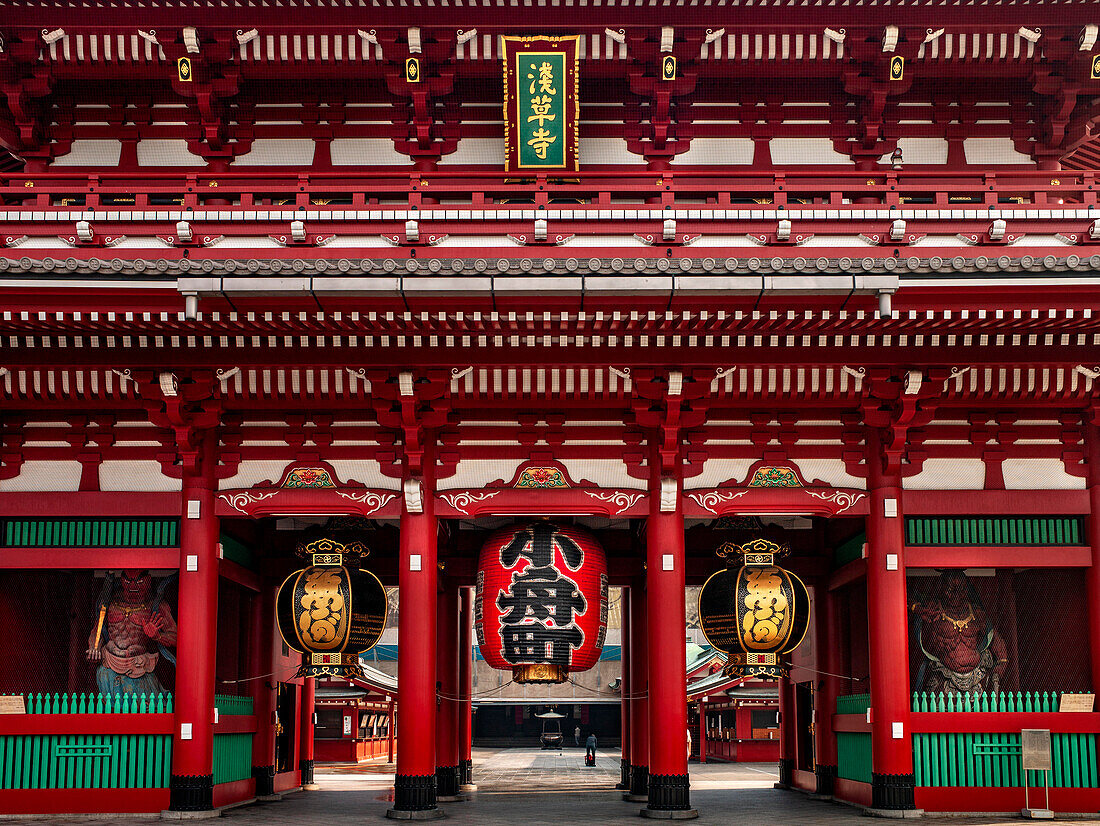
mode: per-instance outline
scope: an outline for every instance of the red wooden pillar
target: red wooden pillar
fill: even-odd
[[[795,749],[797,724],[795,710],[793,685],[788,678],[780,678],[778,682],[780,726],[779,773],[779,780],[776,786],[780,788],[791,788],[793,781],[793,773],[795,762]],[[743,736],[742,731],[738,730],[735,735],[739,739]],[[742,720],[737,719],[738,726]]]
[[[315,678],[309,677],[303,680],[301,697],[300,752],[300,761],[301,783],[304,790],[315,790],[319,788],[314,782],[314,745],[315,731],[314,720],[316,691]]]
[[[630,790],[631,763],[630,692],[630,654],[629,623],[630,589],[625,587],[620,590],[620,626],[621,630],[620,645],[620,691],[621,701],[620,705],[621,759],[621,776],[616,788],[623,790]]]
[[[1090,514],[1088,520],[1088,531],[1087,540],[1091,548],[1092,556],[1092,565],[1085,569],[1089,623],[1090,653],[1092,686],[1094,692],[1100,689],[1100,426],[1100,422],[1087,420],[1085,426],[1088,463],[1087,478]]]
[[[647,608],[647,600],[643,577],[638,576],[630,587],[631,597],[629,604],[630,690],[629,712],[631,736],[630,751],[631,772],[629,792],[623,798],[638,801],[646,800],[648,795],[649,753]]]
[[[841,673],[838,607],[835,594],[829,591],[825,582],[821,582],[815,589],[815,604],[816,646],[818,669],[824,673],[820,675],[814,703],[814,717],[816,792],[820,795],[833,795],[837,773],[837,741],[832,725],[832,716],[835,712],[840,678],[836,676]]]
[[[902,810],[915,808],[913,762],[910,725],[911,702],[909,673],[908,634],[904,549],[904,525],[900,476],[884,475],[878,431],[871,431],[868,441],[868,480],[869,514],[867,520],[868,557],[866,578],[868,597],[869,658],[872,719],[872,809]]]
[[[394,703],[391,699],[388,704],[387,715],[387,735],[388,741],[387,746],[388,752],[388,763],[393,763],[395,756],[395,722]]]
[[[647,808],[642,811],[643,816],[668,818],[672,813],[681,818],[697,817],[699,813],[691,809],[687,763],[687,740],[685,564],[682,500],[679,475],[662,479],[654,475],[649,492],[650,510],[647,528],[647,584],[649,719],[649,791]],[[662,486],[675,485],[669,508],[662,508],[668,494]]]
[[[252,679],[249,684],[252,692],[254,713],[257,723],[257,729],[253,737],[252,760],[252,773],[256,783],[256,796],[262,799],[274,795],[274,759],[275,743],[274,720],[275,696],[273,671],[275,615],[274,600],[276,590],[268,581],[262,581],[259,592],[253,595],[250,614],[251,635],[250,642],[250,670]]]
[[[474,589],[465,587],[460,590],[459,643],[459,695],[461,699],[459,705],[459,740],[460,792],[477,791],[472,778],[472,733],[473,655]]]
[[[399,656],[398,661],[399,702],[394,806],[386,816],[397,819],[424,819],[443,816],[436,803],[435,748],[436,704],[437,525],[434,513],[434,481],[428,472],[423,480],[404,479],[404,487],[421,486],[420,503],[407,492],[403,498],[399,540],[399,582],[400,604],[398,635]],[[426,471],[433,467],[434,461],[425,455],[424,466]],[[410,511],[410,504],[420,507]]]
[[[459,595],[458,588],[448,582],[438,594],[436,675],[438,699],[435,732],[435,767],[437,800],[454,801],[459,799],[459,673]]]
[[[706,736],[706,705],[705,701],[701,699],[698,704],[699,735],[698,733],[699,759],[700,763],[706,763],[706,749],[707,745]]]
[[[175,728],[173,736],[169,809],[175,811],[213,810],[213,745],[215,658],[217,631],[218,559],[219,522],[214,511],[216,440],[208,434],[203,433],[195,467],[184,469],[182,481],[182,514],[180,530],[181,563],[179,576],[177,657],[175,695]]]

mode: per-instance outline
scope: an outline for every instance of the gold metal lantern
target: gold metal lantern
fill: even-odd
[[[715,553],[726,560],[727,567],[711,576],[702,587],[699,596],[699,617],[704,636],[711,645],[727,654],[728,660],[725,672],[730,677],[757,676],[776,678],[787,675],[789,668],[782,658],[802,643],[808,628],[810,604],[808,590],[796,575],[776,565],[775,559],[788,553],[790,549],[763,537],[740,545],[725,543]],[[739,559],[742,563],[738,569],[733,567]]]
[[[281,585],[276,600],[276,612],[281,635],[289,647],[306,655],[295,676],[316,676],[363,677],[358,655],[377,644],[384,630],[387,613],[387,597],[384,587],[374,574],[359,567],[368,550],[360,541],[344,543],[324,538],[298,546],[297,554],[311,559],[313,564],[290,575]]]

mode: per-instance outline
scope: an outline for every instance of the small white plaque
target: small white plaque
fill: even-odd
[[[214,714],[214,721],[213,719],[214,724],[218,724],[219,720],[219,709],[215,706],[213,710]]]
[[[871,724],[872,722],[872,710],[870,706],[866,710],[866,723]]]
[[[193,572],[198,571],[198,556],[194,554],[186,554],[185,565],[186,571]]]
[[[894,721],[891,725],[892,739],[903,739],[904,735],[904,727],[902,722],[898,721]]]
[[[181,723],[180,730],[180,740],[192,740],[193,736],[192,731],[193,731],[191,723]]]
[[[888,518],[894,518],[898,516],[898,503],[896,498],[888,498],[884,500],[884,516]]]
[[[411,554],[409,562],[409,571],[422,571],[422,558],[420,554]]]
[[[670,571],[674,570],[674,554],[662,554],[662,570],[666,571]]]
[[[886,554],[886,570],[891,571],[897,571],[899,566],[898,554]]]
[[[343,734],[346,736],[352,734],[352,725],[353,721],[352,717],[346,716],[343,719]]]
[[[187,519],[199,519],[201,515],[201,500],[188,500],[187,505]]]

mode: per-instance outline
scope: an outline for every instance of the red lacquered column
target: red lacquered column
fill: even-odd
[[[465,587],[460,590],[459,645],[459,683],[461,700],[459,706],[459,730],[460,792],[475,791],[477,787],[472,780],[472,728],[473,656],[474,589]]]
[[[316,690],[316,682],[314,677],[304,678],[301,699],[300,752],[300,761],[301,783],[304,790],[317,790],[318,786],[314,782],[314,742],[315,730],[314,721]]]
[[[210,435],[203,435],[196,468],[185,470],[182,481],[182,514],[180,526],[181,561],[179,580],[177,655],[175,694],[175,728],[173,736],[169,809],[175,811],[200,811],[213,809],[213,733],[215,661],[217,630],[218,556],[219,523],[214,508],[216,442]]]
[[[436,803],[435,753],[436,699],[437,525],[434,513],[434,480],[422,479],[421,512],[409,512],[407,496],[403,498],[399,540],[399,582],[400,604],[398,636],[398,669],[399,699],[397,711],[397,758],[394,805],[386,816],[397,819],[424,819],[443,816]],[[431,468],[434,464],[425,456],[424,468]]]
[[[1086,420],[1086,439],[1088,462],[1088,487],[1089,509],[1087,541],[1092,551],[1092,566],[1085,569],[1087,592],[1087,607],[1089,618],[1092,690],[1096,691],[1100,686],[1100,429],[1097,422]]]
[[[680,481],[677,477],[673,510],[666,512],[661,510],[662,495],[660,478],[653,478],[650,488],[650,512],[647,527],[647,580],[649,719],[649,784],[647,808],[642,811],[643,816],[667,818],[671,816],[686,818],[697,817],[699,813],[691,809],[687,763],[686,632],[684,526]]]
[[[911,709],[908,646],[908,625],[904,552],[904,525],[900,476],[885,477],[882,469],[880,442],[876,430],[868,438],[868,478],[869,514],[867,520],[868,557],[867,562],[868,619],[872,721],[872,808],[899,810],[915,808],[913,764],[910,724]]]
[[[621,772],[620,781],[615,788],[629,791],[631,766],[630,761],[631,748],[630,707],[629,701],[630,689],[630,663],[629,622],[630,589],[625,587],[620,590],[620,626],[621,630],[620,647],[621,652],[620,661],[621,674],[620,678],[621,756]]]
[[[630,675],[630,698],[629,707],[631,736],[630,751],[631,772],[629,792],[623,797],[637,801],[646,800],[648,793],[649,749],[647,626],[647,601],[643,576],[638,576],[630,587],[631,597],[629,605]]]
[[[274,754],[275,748],[273,716],[275,707],[275,679],[273,675],[275,612],[274,604],[275,588],[266,580],[262,580],[259,593],[253,596],[250,615],[251,626],[250,671],[253,678],[249,683],[253,699],[253,709],[257,724],[257,729],[253,737],[252,760],[252,771],[256,784],[256,795],[260,799],[274,795]]]
[[[706,763],[706,750],[707,746],[706,733],[706,703],[701,699],[698,704],[699,734],[699,759],[700,763]]]
[[[437,656],[436,660],[438,695],[435,735],[436,739],[435,762],[437,800],[453,801],[458,799],[459,773],[459,682],[458,667],[459,631],[459,595],[457,587],[449,583],[441,589],[437,599],[438,610],[437,621]]]
[[[779,773],[778,788],[791,788],[793,780],[793,772],[795,761],[795,735],[796,720],[792,686],[788,678],[780,678],[778,682],[780,726]],[[738,731],[737,737],[741,737],[742,732]]]
[[[815,589],[815,623],[817,628],[816,649],[818,653],[818,669],[826,673],[820,675],[814,703],[814,723],[816,768],[816,792],[821,795],[833,795],[837,773],[837,747],[836,736],[832,726],[832,717],[836,709],[836,699],[839,693],[839,677],[835,676],[841,673],[840,656],[839,622],[835,594],[829,591],[823,580]]]
[[[394,703],[392,700],[388,703],[387,714],[387,758],[389,763],[393,763],[395,755],[395,720]]]

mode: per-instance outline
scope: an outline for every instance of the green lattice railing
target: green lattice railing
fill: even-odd
[[[909,516],[905,521],[906,544],[916,546],[1078,546],[1084,544],[1082,520],[1076,516],[966,517]]]
[[[253,698],[249,696],[223,695],[215,695],[215,705],[218,709],[219,715],[235,716],[238,715],[253,715]]]
[[[913,738],[915,781],[917,786],[1019,787],[1023,785],[1020,755],[1020,733],[982,734],[942,733],[917,733]],[[1053,733],[1051,737],[1052,767],[1048,783],[1054,787],[1086,788],[1098,786],[1097,759],[1097,734],[1065,734]],[[1044,784],[1043,772],[1028,772],[1028,786],[1040,786]]]
[[[173,697],[171,693],[140,695],[77,693],[38,693],[24,695],[26,714],[126,714],[171,713],[173,709]]]
[[[912,694],[912,712],[948,713],[963,712],[996,712],[1019,713],[1058,712],[1061,692],[1006,692],[971,694],[931,694],[920,692]]]
[[[4,523],[3,542],[4,547],[176,547],[179,543],[179,527],[177,519],[119,519],[97,520],[49,519],[45,520],[11,520]]]

